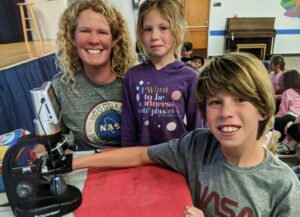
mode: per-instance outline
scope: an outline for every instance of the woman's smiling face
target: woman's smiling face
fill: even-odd
[[[85,69],[89,67],[98,67],[110,65],[110,58],[112,46],[112,36],[109,24],[106,19],[102,14],[95,12],[90,9],[88,9],[81,12],[77,20],[77,26],[75,32],[75,43],[77,50],[78,54],[82,61]]]

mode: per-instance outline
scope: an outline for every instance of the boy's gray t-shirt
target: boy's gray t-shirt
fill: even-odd
[[[100,147],[111,147],[120,146],[121,130],[120,126],[121,116],[122,79],[117,78],[111,83],[103,85],[98,85],[89,80],[87,76],[82,72],[77,74],[75,85],[73,90],[63,82],[61,81],[62,73],[57,75],[52,81],[53,86],[59,102],[61,106],[61,116],[63,124],[72,131],[76,139],[76,142],[79,143],[79,150],[85,150],[94,149]]]
[[[185,135],[179,139],[173,140],[167,143],[148,147],[148,154],[151,159],[158,163],[171,168],[185,176],[191,191],[194,206],[202,209],[206,217],[227,216],[286,217],[286,216],[293,217],[300,216],[300,183],[294,173],[287,165],[272,154],[271,152],[267,151],[265,160],[260,164],[254,167],[242,168],[230,164],[223,156],[218,142],[214,137],[209,130],[199,129]]]

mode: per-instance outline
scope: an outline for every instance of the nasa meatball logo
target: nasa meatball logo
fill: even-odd
[[[121,109],[122,103],[115,101],[109,101],[107,102],[103,102],[95,106],[90,112],[87,117],[86,122],[86,134],[89,140],[94,143],[100,143],[104,140],[119,140],[121,135],[120,120],[121,122]]]

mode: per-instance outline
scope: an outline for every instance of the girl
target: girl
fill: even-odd
[[[282,81],[282,86],[283,92],[281,96],[281,100],[278,113],[276,115],[275,124],[274,128],[280,132],[281,136],[280,141],[284,140],[285,134],[284,129],[288,122],[294,122],[297,117],[300,113],[300,73],[296,70],[290,70],[283,74]],[[295,147],[291,147],[284,142],[277,148],[277,154],[281,157],[293,156],[295,153]]]
[[[79,0],[72,2],[62,15],[60,21],[57,42],[58,51],[57,53],[59,66],[63,72],[53,79],[53,85],[61,107],[61,115],[63,123],[70,132],[74,134],[76,142],[79,144],[79,150],[95,149],[99,147],[114,146],[120,146],[120,137],[121,133],[120,126],[122,79],[124,72],[136,61],[131,44],[127,26],[120,12],[119,12],[104,0]]]
[[[280,55],[273,55],[270,61],[270,76],[273,86],[275,93],[275,94],[280,95],[282,91],[281,88],[280,83],[281,77],[285,68],[285,63],[284,58]]]
[[[202,121],[196,107],[196,103],[194,95],[195,84],[197,79],[197,72],[179,61],[185,26],[185,21],[183,17],[183,4],[178,0],[145,0],[140,7],[137,25],[137,43],[140,49],[148,59],[147,61],[130,69],[125,76],[123,90],[122,125],[122,146],[151,145],[167,141],[171,139],[177,138],[186,132],[202,126]]]
[[[77,158],[73,160],[73,169],[91,167],[112,168],[131,167],[156,163],[170,168],[185,176],[190,188],[194,206],[187,206],[184,211],[186,217],[195,215],[208,217],[223,216],[254,216],[261,217],[298,216],[300,212],[299,200],[300,202],[300,183],[297,177],[290,167],[276,157],[268,150],[264,148],[265,134],[271,130],[275,108],[275,98],[271,83],[266,70],[261,61],[251,54],[241,53],[229,53],[221,57],[215,58],[204,67],[200,75],[197,87],[197,93],[199,97],[199,106],[201,113],[207,122],[210,129],[198,129],[177,139],[161,144],[148,147],[131,147]],[[271,139],[270,147],[276,142]]]

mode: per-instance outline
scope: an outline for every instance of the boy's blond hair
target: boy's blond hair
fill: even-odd
[[[261,115],[266,118],[262,121],[260,121],[257,134],[257,139],[264,135],[273,128],[275,108],[275,97],[272,84],[269,75],[261,61],[251,54],[241,53],[228,53],[221,57],[212,58],[214,59],[202,69],[200,74],[197,86],[197,94],[199,101],[200,110],[203,118],[206,119],[206,103],[207,97],[215,95],[222,91],[247,100],[251,102],[258,110]]]
[[[59,30],[57,36],[57,49],[58,63],[60,67],[64,72],[64,79],[67,84],[74,84],[75,80],[75,75],[83,70],[82,62],[79,56],[74,43],[75,36],[75,32],[77,25],[77,21],[79,14],[83,11],[88,9],[101,14],[105,17],[109,24],[112,35],[113,45],[112,47],[111,58],[112,69],[118,77],[122,77],[129,67],[131,67],[136,61],[129,34],[127,24],[120,12],[104,0],[77,0],[71,2],[71,3],[61,16],[59,26]]]
[[[142,37],[143,33],[143,24],[145,16],[152,10],[157,10],[170,24],[171,31],[173,35],[175,43],[175,50],[174,57],[179,60],[181,56],[181,48],[183,43],[185,32],[186,26],[186,22],[184,18],[182,1],[178,0],[147,0],[142,3],[140,7],[139,12],[137,23],[137,44],[142,53],[149,59],[149,55],[143,43]]]

